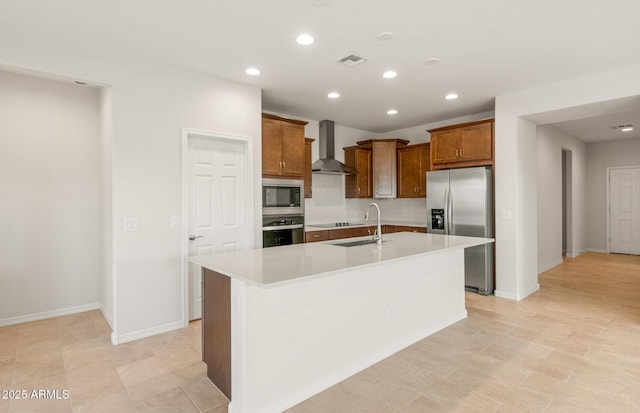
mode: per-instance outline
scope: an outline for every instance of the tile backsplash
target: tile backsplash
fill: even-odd
[[[313,174],[312,187],[312,198],[305,199],[305,221],[307,224],[314,223],[326,223],[337,222],[346,220],[346,206],[344,194],[344,176],[340,175],[335,175]]]
[[[381,215],[384,220],[403,221],[418,223],[427,223],[426,198],[408,199],[345,199],[344,190],[344,176],[338,175],[313,174],[312,191],[313,197],[305,200],[305,220],[307,224],[328,223],[343,221],[362,221],[367,207],[372,202],[376,202],[381,210]]]
[[[381,216],[383,220],[400,221],[405,221],[419,224],[423,224],[427,222],[426,198],[401,198],[397,199],[346,199],[347,221],[362,221],[368,205],[373,202],[377,203],[381,211]]]

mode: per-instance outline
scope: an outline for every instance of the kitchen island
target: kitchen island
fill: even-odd
[[[195,257],[191,260],[203,267],[203,358],[208,368],[208,376],[230,399],[229,412],[280,412],[347,378],[398,351],[466,317],[464,293],[464,248],[494,242],[490,239],[403,232],[385,235],[383,245],[372,244],[348,247],[338,245],[365,237]]]

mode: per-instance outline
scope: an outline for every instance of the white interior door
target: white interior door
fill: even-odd
[[[632,168],[617,168],[609,170],[609,188],[610,192],[609,196],[610,228],[610,252],[640,255],[640,167]]]
[[[241,142],[190,137],[188,143],[188,210],[189,256],[209,255],[214,253],[240,250],[246,248],[245,208],[246,164],[245,146]],[[189,320],[201,318],[201,267],[190,262],[188,271],[189,281]]]

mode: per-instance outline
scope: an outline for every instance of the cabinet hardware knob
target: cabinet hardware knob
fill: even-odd
[[[287,162],[283,161],[283,169],[286,169],[286,163]]]

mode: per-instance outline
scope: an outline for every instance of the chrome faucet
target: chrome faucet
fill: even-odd
[[[370,208],[373,206],[376,208],[377,212],[377,229],[372,239],[379,245],[383,244],[382,243],[381,219],[381,215],[379,206],[375,203],[371,203],[368,207],[364,217],[365,221],[368,221],[369,217]]]

